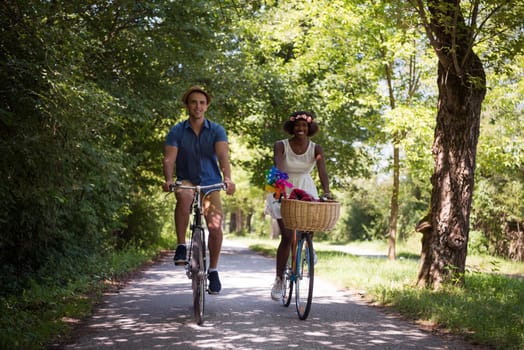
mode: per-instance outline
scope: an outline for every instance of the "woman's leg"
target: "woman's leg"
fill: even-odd
[[[280,230],[281,240],[277,250],[276,267],[276,277],[282,277],[285,267],[286,263],[288,259],[291,247],[293,234],[293,230],[285,228],[282,218],[277,220]]]

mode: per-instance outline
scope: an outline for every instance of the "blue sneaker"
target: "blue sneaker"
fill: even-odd
[[[219,278],[218,271],[212,271],[208,273],[208,281],[209,279],[208,292],[210,294],[217,294],[220,292],[221,288],[221,283]]]
[[[176,266],[185,265],[187,262],[187,253],[186,246],[184,245],[178,245],[174,256],[174,263]]]

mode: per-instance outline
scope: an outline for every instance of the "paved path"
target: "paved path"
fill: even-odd
[[[220,296],[206,296],[206,320],[203,326],[197,326],[193,321],[190,282],[185,275],[183,268],[173,266],[171,255],[151,267],[116,294],[108,296],[92,317],[79,330],[73,343],[62,346],[61,349],[233,349],[239,350],[262,349],[411,349],[479,349],[460,340],[434,335],[377,308],[368,306],[346,291],[338,291],[320,278],[316,277],[313,304],[308,320],[302,321],[298,319],[293,303],[287,308],[269,298],[270,286],[274,277],[274,260],[254,253],[234,242],[225,242],[220,265],[220,274],[223,286]]]

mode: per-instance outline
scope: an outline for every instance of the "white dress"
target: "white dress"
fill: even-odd
[[[287,195],[289,195],[295,187],[305,191],[312,196],[317,199],[319,198],[317,189],[311,176],[311,172],[316,165],[315,152],[315,142],[309,141],[308,147],[305,153],[299,155],[293,152],[288,139],[281,140],[284,146],[284,158],[282,168],[280,170],[288,174],[289,178],[287,181],[293,184],[293,188],[286,188]],[[281,219],[280,208],[280,203],[273,198],[273,193],[267,194],[266,208],[271,217],[277,219]]]
[[[284,139],[282,142],[284,146],[284,158],[282,168],[280,170],[287,173],[289,177],[288,181],[294,185],[294,188],[298,188],[305,191],[317,199],[319,198],[317,188],[312,178],[311,173],[316,164],[315,153],[315,142],[310,141],[307,149],[305,153],[299,155],[293,152],[288,139]],[[291,192],[292,188],[288,188],[286,189],[288,196]]]

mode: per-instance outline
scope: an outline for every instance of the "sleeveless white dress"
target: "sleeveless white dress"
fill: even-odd
[[[298,188],[305,191],[317,199],[319,198],[316,186],[311,175],[311,173],[316,164],[315,153],[315,142],[310,141],[307,149],[305,153],[299,155],[293,152],[288,139],[282,140],[284,147],[284,160],[281,171],[283,171],[287,173],[289,177],[288,181],[294,185],[294,188]],[[286,189],[288,196],[291,192],[292,188],[288,188]]]
[[[311,172],[316,165],[315,152],[315,143],[310,140],[306,152],[300,155],[293,152],[288,139],[281,140],[284,146],[284,158],[282,168],[280,170],[288,174],[289,178],[287,181],[293,184],[293,188],[286,188],[286,192],[288,196],[295,187],[305,191],[312,196],[317,199],[319,198],[317,189],[311,176]],[[266,206],[266,210],[274,219],[281,219],[280,207],[280,203],[273,198],[273,194],[271,193],[267,195]]]

